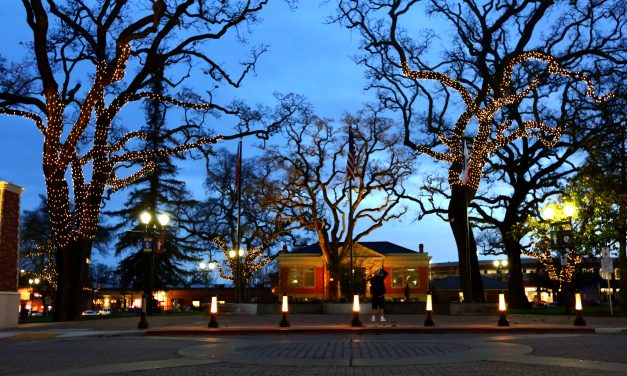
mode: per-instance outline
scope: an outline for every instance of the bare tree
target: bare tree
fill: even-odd
[[[197,205],[192,216],[200,220],[186,227],[189,233],[204,240],[207,249],[211,254],[210,258],[217,263],[220,277],[235,282],[240,289],[239,296],[245,298],[245,288],[257,273],[276,258],[277,252],[283,245],[296,246],[304,244],[296,232],[301,226],[283,219],[278,215],[272,199],[280,195],[281,184],[277,181],[273,170],[270,165],[263,163],[260,157],[247,158],[242,160],[239,187],[235,185],[237,156],[221,148],[214,156],[208,159],[205,185],[207,197]],[[238,228],[238,207],[240,203],[240,238],[237,240]],[[237,255],[237,244],[242,250],[242,255]],[[242,197],[238,201],[238,193]]]
[[[400,218],[406,213],[407,209],[402,203],[402,199],[407,193],[404,186],[412,171],[414,156],[399,145],[401,138],[393,129],[397,126],[390,120],[383,117],[373,108],[352,116],[346,116],[344,120],[345,125],[341,131],[328,120],[319,118],[311,113],[304,114],[300,122],[285,128],[287,144],[281,148],[274,148],[268,154],[268,160],[284,173],[281,179],[283,186],[278,203],[282,219],[300,225],[316,234],[333,282],[329,287],[328,296],[338,297],[342,290],[340,282],[346,268],[345,262],[349,255],[349,240],[356,242],[383,226],[385,222]],[[357,180],[354,186],[352,206],[349,206],[346,155],[348,141],[346,125],[353,127],[357,156],[356,170]]]
[[[468,300],[483,301],[483,289],[478,267],[475,239],[468,220],[468,206],[476,196],[484,168],[493,154],[503,147],[533,135],[546,146],[553,146],[564,130],[563,124],[546,125],[540,116],[523,117],[517,109],[532,100],[542,85],[561,76],[559,84],[578,88],[577,81],[583,81],[587,86],[586,94],[602,102],[610,96],[597,97],[588,75],[566,69],[548,52],[529,47],[530,41],[534,39],[539,22],[547,17],[547,10],[553,5],[552,1],[529,1],[506,3],[492,1],[479,5],[470,0],[461,4],[444,1],[431,1],[426,8],[420,9],[420,1],[389,0],[385,1],[341,1],[336,19],[351,29],[358,29],[364,40],[362,46],[366,54],[356,60],[368,68],[369,88],[376,91],[381,102],[389,109],[398,112],[403,122],[405,134],[404,143],[412,149],[448,164],[449,203],[446,214],[457,244],[462,288]],[[441,60],[430,64],[427,53],[437,35],[431,31],[422,32],[418,43],[404,27],[410,17],[421,11],[443,15],[456,34],[450,48],[444,48]],[[433,207],[427,213],[442,213],[441,209]],[[420,106],[427,108],[423,113],[416,109]],[[471,151],[465,155],[466,142]]]
[[[220,104],[213,99],[213,86],[226,85],[237,88],[265,50],[264,46],[252,48],[250,57],[242,63],[239,73],[231,73],[223,56],[211,56],[210,51],[216,51],[215,42],[230,34],[243,38],[242,29],[254,21],[269,0],[221,2],[187,0],[117,1],[106,0],[95,2],[76,0],[61,4],[57,1],[23,0],[27,24],[32,33],[27,61],[9,64],[3,58],[1,70],[5,72],[0,80],[0,114],[19,116],[32,120],[43,135],[43,165],[51,223],[57,244],[57,262],[59,281],[55,307],[55,320],[71,320],[80,318],[80,292],[86,282],[87,265],[100,214],[100,208],[107,185],[113,191],[131,183],[154,168],[155,159],[229,139],[255,135],[263,138],[291,112],[284,101],[275,115],[266,117],[240,103]],[[137,141],[149,137],[141,131],[117,131],[113,126],[124,106],[148,98],[184,109],[184,124],[172,130],[179,135],[179,145],[155,151],[140,150]],[[159,95],[150,91],[150,82],[155,72],[163,72],[164,81],[171,87],[172,96]],[[190,78],[202,74],[214,85],[203,95],[183,86]],[[206,127],[212,117],[223,117],[219,123],[234,130],[215,133]],[[141,167],[125,177],[118,176],[117,169],[135,161]]]

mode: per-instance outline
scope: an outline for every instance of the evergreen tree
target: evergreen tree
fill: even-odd
[[[153,171],[139,179],[130,192],[122,209],[106,213],[120,221],[110,228],[117,232],[116,255],[122,254],[126,256],[120,263],[119,270],[123,287],[136,289],[145,288],[149,283],[155,289],[164,289],[185,284],[188,276],[183,264],[195,260],[195,253],[199,251],[195,238],[190,236],[183,229],[196,221],[188,213],[198,203],[191,196],[184,182],[176,179],[178,169],[170,155],[154,160],[155,166]],[[143,130],[150,136],[145,140],[145,150],[156,151],[177,145],[180,141],[173,136],[181,129],[174,131],[166,126],[167,105],[163,102],[147,100],[145,104],[146,124]],[[153,217],[151,224],[145,226],[139,221],[140,214],[146,211],[153,216],[163,213],[171,218],[170,224],[165,228],[160,230],[165,232],[165,244],[162,252],[152,254],[152,270],[146,272],[147,265],[142,252],[142,240],[145,232],[156,222]],[[151,85],[154,93],[165,94],[163,72],[156,72],[153,76]]]

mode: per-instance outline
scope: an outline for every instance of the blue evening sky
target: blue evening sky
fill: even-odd
[[[282,1],[272,1],[262,14],[263,22],[252,26],[251,44],[270,44],[270,51],[261,57],[255,74],[248,77],[236,96],[252,104],[257,103],[273,104],[272,93],[295,92],[306,96],[319,116],[339,119],[344,112],[356,112],[372,96],[364,92],[365,80],[363,70],[350,59],[358,51],[359,35],[334,24],[329,25],[324,22],[333,12],[332,3],[319,5],[317,0],[302,0],[294,12]],[[13,117],[0,116],[0,180],[5,180],[25,188],[22,203],[22,209],[34,209],[39,203],[38,195],[46,193],[41,165],[42,137],[32,123]],[[387,240],[414,250],[422,243],[435,262],[458,260],[453,237],[447,223],[434,216],[416,222],[416,211],[409,213],[404,220],[389,223],[372,234],[367,240]],[[25,49],[18,42],[30,40],[21,3],[17,0],[0,0],[0,11],[3,15],[3,21],[0,25],[0,54],[10,59],[17,59],[25,53]],[[198,198],[202,197],[202,187],[204,162],[194,161],[183,163],[180,179],[185,181]],[[420,157],[422,171],[436,167],[425,157]],[[123,201],[123,196],[119,194],[106,209],[112,209]],[[235,143],[222,145],[235,151]],[[412,180],[420,183],[420,175]]]

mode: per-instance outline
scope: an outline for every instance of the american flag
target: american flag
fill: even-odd
[[[355,172],[357,156],[357,152],[352,131],[352,126],[349,126],[348,154],[347,159],[347,178],[352,181],[356,176]]]

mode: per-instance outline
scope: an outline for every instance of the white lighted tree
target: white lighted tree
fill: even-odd
[[[269,0],[218,2],[200,0],[82,1],[22,0],[26,23],[31,33],[26,61],[9,63],[4,59],[0,59],[0,114],[16,116],[32,120],[43,136],[43,170],[54,238],[57,243],[56,260],[59,275],[55,306],[55,320],[71,320],[80,318],[81,305],[80,292],[86,283],[87,269],[106,186],[114,191],[134,181],[154,168],[154,161],[167,155],[179,154],[191,149],[207,147],[219,141],[255,135],[264,137],[290,114],[289,98],[282,100],[278,112],[253,110],[240,103],[221,105],[213,98],[213,90],[221,84],[238,88],[266,47],[253,48],[247,61],[242,62],[240,72],[233,75],[211,55],[216,41],[254,21]],[[174,146],[157,150],[142,150],[138,141],[149,137],[146,133],[114,127],[124,106],[146,99],[162,102],[182,109],[183,123],[171,132],[179,142]],[[202,95],[183,87],[190,77],[200,75],[211,84],[211,88]],[[160,95],[149,90],[155,72],[163,73],[164,80],[173,96]],[[222,116],[220,124],[231,126],[233,130],[217,133],[207,127],[208,120]],[[116,173],[130,161],[139,168],[123,175]]]

